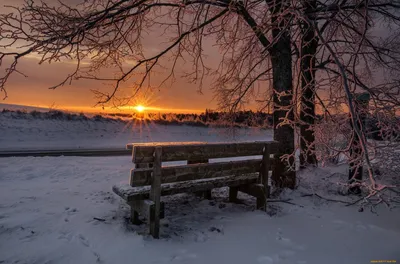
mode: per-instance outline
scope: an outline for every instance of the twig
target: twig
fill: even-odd
[[[349,202],[340,200],[332,199],[327,198],[323,197],[316,193],[312,194],[303,194],[302,197],[312,196],[316,196],[320,198],[321,199],[323,199],[329,201],[335,202],[339,202],[347,204],[351,203]]]
[[[400,191],[396,190],[394,189],[396,188],[391,187],[387,187],[387,189],[398,194],[400,194]]]
[[[102,218],[93,217],[93,219],[101,222],[105,222],[106,220]]]
[[[304,206],[302,205],[297,204],[289,201],[293,200],[291,199],[282,200],[278,199],[267,199],[267,203],[270,202],[280,202],[289,204],[298,206],[304,208]]]
[[[346,206],[350,206],[356,204],[362,200],[366,198],[367,197],[364,197],[360,198],[354,201],[347,204]]]

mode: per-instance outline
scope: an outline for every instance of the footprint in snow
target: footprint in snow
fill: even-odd
[[[91,248],[91,246],[89,240],[85,238],[81,233],[80,235],[79,233],[78,238],[82,245],[83,245],[88,248],[89,248],[89,249],[92,253],[96,259],[96,262],[99,263],[101,262],[101,258],[99,254]]]
[[[277,256],[277,259],[280,260],[284,260],[291,256],[295,255],[295,252],[291,250],[285,250],[281,251]]]
[[[68,215],[72,215],[77,213],[78,211],[78,209],[76,208],[65,207],[65,210]]]
[[[89,247],[90,245],[89,241],[81,234],[79,234],[78,237],[80,241],[84,246]]]
[[[346,222],[342,220],[333,220],[332,223],[337,224],[346,224]]]
[[[294,250],[305,250],[305,246],[301,245],[297,245],[294,243],[293,243],[291,239],[284,237],[283,238],[283,233],[281,229],[279,228],[276,234],[276,239],[278,242],[279,243],[290,248]]]
[[[290,245],[292,243],[291,240],[291,239],[280,236],[277,236],[276,240],[278,240],[281,244]]]
[[[170,261],[183,261],[192,260],[198,257],[196,256],[198,255],[189,253],[188,254],[187,250],[181,250],[175,254],[171,257]]]
[[[73,237],[73,234],[69,232],[60,232],[58,238],[58,239],[63,240],[67,240],[69,243]]]
[[[273,258],[272,258],[268,256],[261,256],[259,257],[258,257],[257,261],[259,262],[257,263],[266,264],[273,264],[274,262]]]
[[[291,240],[288,238],[283,237],[283,233],[281,229],[279,228],[276,234],[276,240],[277,240],[281,243],[287,245],[291,244]]]
[[[281,228],[278,228],[278,230],[276,234],[276,240],[281,240],[282,238],[282,232]]]

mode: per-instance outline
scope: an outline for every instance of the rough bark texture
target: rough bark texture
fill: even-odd
[[[364,159],[362,146],[361,145],[361,141],[357,133],[353,132],[353,137],[350,150],[349,177],[349,184],[352,184],[356,182],[361,182],[363,178],[363,163]],[[367,118],[366,114],[369,108],[368,108],[370,97],[369,93],[361,93],[355,94],[356,102],[356,110],[359,114],[359,125],[362,129],[365,128],[366,117]],[[349,194],[360,194],[361,190],[360,186],[349,187]],[[350,122],[353,131],[354,129],[352,122]]]
[[[301,151],[300,160],[300,164],[303,168],[309,165],[316,165],[317,161],[315,153],[315,148],[314,144],[315,138],[313,129],[315,122],[315,66],[316,62],[315,57],[318,46],[318,40],[312,25],[308,23],[303,23],[302,34],[303,32],[301,47],[301,84],[302,90],[300,118],[301,122],[300,131],[301,138],[300,143]],[[316,0],[304,0],[303,2],[310,21],[314,21],[315,19],[313,14],[311,11],[316,8],[317,3]]]
[[[296,172],[288,169],[287,162],[281,161],[279,157],[285,154],[292,154],[294,151],[294,130],[291,124],[287,124],[281,125],[282,119],[286,118],[293,121],[294,117],[292,103],[293,96],[292,69],[291,43],[289,31],[286,28],[287,19],[280,18],[282,6],[282,1],[271,10],[272,16],[272,23],[278,23],[272,33],[273,37],[276,41],[270,51],[271,55],[271,60],[273,71],[273,84],[274,92],[273,96],[274,106],[273,120],[274,136],[274,140],[279,142],[276,164],[272,179],[276,187],[281,188],[294,188],[296,183]],[[290,158],[290,163],[294,164],[294,158]]]

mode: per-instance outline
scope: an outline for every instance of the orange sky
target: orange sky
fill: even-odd
[[[29,77],[14,74],[7,84],[8,99],[0,101],[0,103],[30,105],[44,107],[54,106],[60,108],[76,108],[89,109],[93,107],[97,101],[90,89],[99,89],[106,92],[109,88],[100,82],[84,80],[74,81],[71,85],[67,85],[53,90],[47,89],[60,82],[73,69],[74,65],[70,63],[61,63],[38,65],[38,60],[34,58],[27,58],[20,61],[20,70]],[[202,94],[198,93],[196,85],[188,83],[183,79],[178,79],[173,86],[160,89],[153,89],[149,99],[151,106],[160,108],[172,112],[203,111],[207,108],[215,109],[216,105],[212,91],[205,86]],[[129,93],[129,85],[125,85],[124,92]]]
[[[8,98],[4,100],[0,100],[0,103],[27,105],[45,107],[54,107],[66,109],[70,108],[73,109],[91,110],[97,101],[90,89],[99,89],[102,91],[110,91],[110,87],[105,86],[102,82],[83,80],[75,81],[70,85],[60,87],[55,90],[49,90],[48,88],[61,82],[69,73],[73,72],[75,65],[71,62],[66,61],[57,63],[38,65],[39,60],[34,55],[21,59],[18,66],[20,71],[27,75],[27,78],[18,74],[14,74],[9,81],[6,86]],[[165,87],[153,90],[151,95],[150,106],[158,108],[170,112],[198,112],[207,109],[216,109],[218,103],[213,99],[214,95],[210,88],[211,84],[211,80],[207,79],[201,94],[198,92],[197,85],[189,83],[184,79],[179,77],[182,73],[183,68],[188,66],[179,65],[176,76],[178,80],[170,87]],[[146,48],[157,50],[158,48],[156,43],[160,43],[156,36],[149,36],[144,42]],[[4,5],[17,5],[21,4],[22,0],[0,0],[0,12],[7,12],[8,8],[3,8]],[[218,55],[214,51],[209,52],[209,63],[217,67],[218,61]],[[128,94],[132,93],[128,82],[123,88],[124,93]],[[71,4],[80,2],[80,0],[69,0],[65,3]],[[162,80],[163,74],[151,78]],[[47,2],[55,3],[57,0],[47,0]]]

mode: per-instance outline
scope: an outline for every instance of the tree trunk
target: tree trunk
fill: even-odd
[[[364,159],[363,150],[361,145],[361,141],[358,135],[354,130],[353,124],[351,121],[350,123],[353,133],[353,139],[351,143],[350,153],[349,174],[349,184],[356,182],[361,182],[363,177],[363,163]],[[365,129],[366,122],[370,97],[370,93],[359,93],[354,95],[356,102],[356,110],[359,114],[359,126],[363,129]],[[349,194],[360,194],[361,190],[360,186],[355,186],[350,188],[349,189]]]
[[[273,89],[274,87],[273,98],[274,104],[273,119],[274,139],[280,143],[277,154],[278,158],[276,159],[275,168],[272,178],[274,185],[279,188],[295,188],[296,182],[296,172],[289,169],[287,162],[279,160],[283,154],[290,154],[294,153],[294,129],[291,124],[281,124],[284,119],[294,120],[293,105],[292,63],[291,48],[291,41],[289,31],[285,28],[289,18],[280,18],[282,6],[282,1],[278,2],[274,0],[275,6],[271,9],[272,17],[272,23],[277,25],[272,32],[273,37],[275,41],[273,46],[270,51],[273,74]],[[294,165],[294,157],[289,158],[290,164]]]
[[[301,64],[300,68],[301,72],[301,98],[300,121],[300,145],[301,149],[300,160],[300,166],[303,168],[309,165],[317,165],[317,160],[315,152],[315,137],[314,133],[315,115],[315,67],[316,61],[315,57],[318,46],[318,39],[316,35],[313,26],[306,22],[302,26],[302,34],[301,52],[300,56]],[[304,7],[310,21],[315,21],[311,11],[316,8],[317,2],[316,0],[303,0]]]

